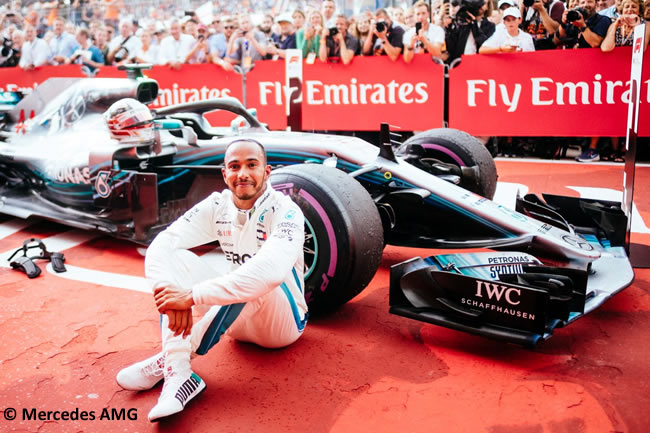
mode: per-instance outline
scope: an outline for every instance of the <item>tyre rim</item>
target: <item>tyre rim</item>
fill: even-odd
[[[304,265],[305,269],[304,278],[305,280],[310,276],[314,269],[316,265],[318,256],[318,244],[316,236],[313,228],[307,219],[305,219],[305,234],[303,250],[304,254]]]

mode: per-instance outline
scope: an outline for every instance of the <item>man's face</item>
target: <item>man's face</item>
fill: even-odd
[[[185,33],[191,35],[195,37],[197,34],[197,25],[192,21],[188,21],[185,25]]]
[[[86,41],[87,39],[84,34],[80,33],[77,33],[76,36],[76,41],[83,47],[85,47]]]
[[[95,37],[96,43],[97,45],[102,46],[106,43],[107,39],[107,34],[106,30],[102,29],[98,29],[95,33]]]
[[[21,33],[16,31],[12,35],[12,43],[14,47],[20,49],[22,46],[24,42],[24,38],[22,34]]]
[[[392,22],[387,14],[383,12],[379,12],[375,17],[375,21],[385,21],[387,27],[391,27],[390,26]]]
[[[584,8],[587,12],[588,16],[590,17],[595,14],[596,10],[596,0],[580,0],[580,7]]]
[[[132,26],[130,23],[126,22],[120,25],[120,35],[125,38],[131,35],[132,31]]]
[[[265,164],[264,154],[261,148],[255,143],[245,141],[241,141],[230,146],[227,151],[224,160],[225,166],[222,170],[225,182],[232,193],[233,193],[235,205],[241,209],[250,209],[258,198],[263,194],[271,169],[270,165]]]
[[[57,36],[61,35],[64,29],[64,22],[60,20],[56,20],[54,23],[54,32]]]
[[[177,22],[173,22],[170,27],[170,34],[173,38],[177,40],[180,38],[181,28],[179,23]]]
[[[327,0],[323,2],[322,7],[322,12],[325,17],[326,20],[333,16],[335,11],[335,3],[332,1]]]
[[[34,27],[30,26],[27,26],[25,29],[25,39],[30,42],[34,42],[33,41],[35,38],[36,33]]]
[[[287,36],[291,34],[292,27],[291,23],[286,21],[283,21],[279,23],[281,29],[281,33],[282,35]]]
[[[344,36],[346,35],[347,27],[347,20],[341,17],[337,17],[335,21],[335,25],[339,32],[340,33]]]
[[[428,12],[427,7],[423,5],[415,9],[415,21],[423,24],[427,22],[428,22]]]
[[[504,24],[509,33],[512,32],[516,32],[522,19],[511,16],[508,16],[504,18]]]
[[[223,25],[224,31],[224,35],[225,33],[226,38],[230,38],[230,37],[234,31],[234,22],[229,20],[224,22],[224,27]]]
[[[270,31],[273,24],[273,21],[271,17],[267,16],[265,16],[261,27],[264,32],[266,32]]]
[[[644,4],[644,17],[646,20],[650,19],[650,1],[646,1]]]

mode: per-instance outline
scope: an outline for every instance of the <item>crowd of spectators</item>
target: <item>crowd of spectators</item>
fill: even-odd
[[[368,10],[352,17],[338,11],[335,0],[296,0],[292,1],[252,0],[238,2],[214,0],[210,11],[188,0],[183,4],[165,0],[57,0],[47,2],[28,0],[14,0],[0,7],[0,66],[19,66],[27,70],[44,65],[81,64],[90,76],[102,65],[116,65],[133,62],[166,65],[175,70],[188,63],[213,63],[227,70],[250,67],[257,60],[283,58],[287,49],[299,48],[308,64],[316,61],[350,63],[357,56],[379,55],[411,62],[415,54],[426,53],[438,61],[453,64],[461,55],[506,53],[520,51],[598,47],[605,51],[631,44],[634,26],[650,18],[650,0],[567,0],[568,4],[560,0],[462,0],[406,1],[403,6]],[[598,138],[594,136],[579,159],[584,162],[599,159]],[[618,140],[612,139],[611,159],[621,160]],[[650,25],[646,24],[646,44],[650,36]],[[278,4],[284,5],[284,11],[276,10]],[[252,18],[261,17],[259,24]]]

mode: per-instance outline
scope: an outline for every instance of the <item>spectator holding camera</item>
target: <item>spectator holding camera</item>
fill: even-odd
[[[276,20],[280,27],[280,34],[272,34],[271,39],[272,44],[268,48],[268,52],[275,58],[279,57],[281,58],[285,58],[287,49],[296,49],[296,36],[293,32],[291,18],[288,14],[281,14]]]
[[[207,41],[208,31],[207,26],[200,24],[196,27],[196,38],[193,42],[193,46],[187,55],[184,63],[197,64],[206,63],[209,57],[210,51],[208,40]],[[189,20],[187,24],[193,21]],[[189,33],[192,37],[192,33]]]
[[[181,26],[179,20],[173,20],[170,25],[169,30],[170,34],[160,42],[158,63],[162,65],[166,65],[175,70],[179,70],[184,62],[185,63],[196,42],[192,36],[181,32]]]
[[[445,42],[445,32],[440,26],[430,23],[429,18],[431,15],[428,4],[423,0],[419,0],[413,5],[416,21],[415,26],[405,32],[403,37],[404,55],[404,62],[409,63],[412,61],[414,54],[426,52],[435,57],[440,57],[442,52],[442,47]]]
[[[10,62],[5,65],[14,67],[19,65],[20,60],[22,56],[22,49],[24,45],[25,39],[25,35],[23,31],[17,29],[12,32],[11,38],[11,50],[13,51],[13,55],[11,57]]]
[[[632,46],[634,38],[634,29],[638,24],[645,23],[646,34],[645,37],[645,47],[647,47],[650,37],[650,27],[646,21],[642,18],[644,12],[643,7],[635,0],[624,0],[622,4],[622,13],[609,27],[606,35],[600,47],[603,52],[607,52],[612,51],[615,47],[626,46]]]
[[[522,25],[524,31],[532,36],[537,50],[552,49],[556,48],[553,38],[554,34],[560,26],[565,9],[564,2],[557,0],[523,0],[523,6],[521,11],[524,18]]]
[[[66,59],[66,64],[77,63],[86,66],[90,72],[94,72],[96,68],[98,68],[104,65],[104,58],[100,50],[90,42],[90,35],[87,29],[83,28],[77,31],[76,40],[79,44],[77,49],[70,58]]]
[[[268,48],[266,44],[266,38],[264,34],[254,29],[249,15],[241,15],[239,19],[239,28],[232,34],[230,38],[225,62],[219,63],[224,69],[228,70],[232,69],[232,64],[241,65],[243,69],[250,68],[255,61],[263,59],[266,56]]]
[[[507,53],[522,51],[535,51],[534,43],[531,35],[519,29],[522,20],[520,10],[516,7],[510,7],[503,12],[503,19],[504,29],[496,30],[492,36],[486,40],[480,48],[479,53],[484,54]]]
[[[327,62],[329,58],[335,60],[339,59],[344,64],[349,64],[352,60],[354,56],[360,54],[360,48],[358,40],[352,35],[347,32],[348,24],[346,15],[338,14],[335,20],[336,26],[330,29],[326,28],[322,29],[319,51],[319,57],[322,62]]]
[[[319,55],[320,42],[322,29],[324,28],[324,19],[322,15],[319,11],[314,10],[309,13],[307,22],[303,28],[299,29],[296,33],[296,42],[297,48],[302,50],[303,58],[307,59],[309,63],[313,63],[314,58]]]
[[[141,41],[134,35],[133,20],[124,18],[119,22],[119,34],[110,41],[107,59],[107,64],[111,65],[116,64],[122,64],[127,62],[136,53],[141,49]]]
[[[50,56],[50,49],[47,43],[42,39],[36,37],[36,29],[31,25],[27,25],[25,28],[25,41],[23,45],[19,66],[25,70],[29,70],[48,64]]]
[[[394,26],[389,15],[385,9],[378,9],[375,13],[375,19],[371,22],[370,31],[372,37],[367,38],[362,49],[364,55],[386,55],[395,61],[399,58],[403,48],[403,42],[404,30],[398,26]]]
[[[446,29],[446,44],[449,55],[447,61],[449,63],[458,58],[463,54],[476,54],[482,45],[495,31],[495,24],[485,17],[487,6],[484,0],[464,0],[457,12],[452,22]]]
[[[596,13],[596,0],[580,0],[578,8],[565,11],[562,21],[564,25],[559,27],[555,34],[555,38],[556,42],[565,42],[574,37],[578,48],[582,48],[599,47],[607,33],[610,23],[610,19],[600,14]]]
[[[54,20],[53,29],[54,34],[50,42],[50,48],[52,56],[51,59],[51,63],[55,65],[63,64],[74,52],[78,46],[74,36],[64,31],[65,20],[59,17]]]

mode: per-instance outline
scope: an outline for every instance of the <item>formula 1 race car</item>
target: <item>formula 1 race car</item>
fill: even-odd
[[[226,147],[235,138],[252,138],[266,146],[273,187],[291,196],[305,213],[305,294],[312,313],[328,311],[352,299],[366,287],[378,269],[385,244],[429,248],[490,249],[486,251],[417,258],[391,267],[390,312],[452,328],[531,346],[550,336],[555,328],[563,326],[595,308],[632,282],[634,274],[623,249],[627,219],[616,203],[556,196],[518,198],[516,211],[492,202],[497,176],[493,159],[479,141],[460,130],[436,129],[417,134],[402,144],[392,145],[388,128],[383,126],[379,146],[353,137],[291,132],[270,132],[234,98],[193,102],[152,110],[156,129],[150,142],[121,141],[110,134],[102,114],[114,103],[128,97],[150,105],[157,97],[158,83],[141,75],[138,68],[129,68],[130,78],[50,79],[23,98],[0,106],[0,213],[26,218],[34,215],[79,228],[101,230],[120,238],[146,244],[168,225],[212,191],[226,188],[220,171]],[[231,125],[215,127],[203,115],[217,111],[232,113]]]

